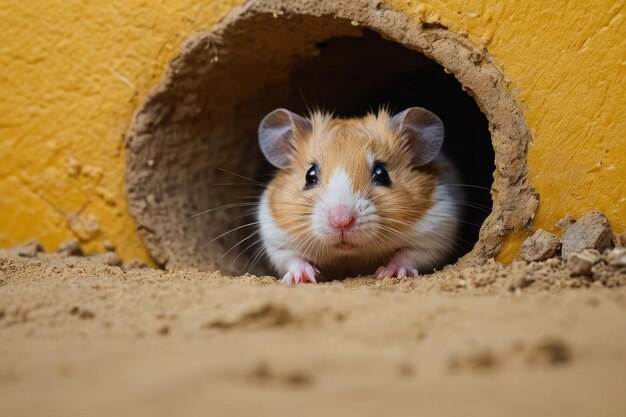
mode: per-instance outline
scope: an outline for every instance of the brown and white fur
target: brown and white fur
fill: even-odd
[[[393,117],[384,110],[361,118],[339,119],[318,111],[307,119],[283,109],[277,109],[265,117],[259,126],[259,142],[264,155],[279,170],[262,195],[257,213],[262,241],[268,258],[285,283],[317,282],[320,275],[327,278],[374,274],[378,277],[393,276],[417,276],[419,272],[431,271],[450,256],[455,246],[460,215],[458,177],[455,169],[440,151],[444,135],[443,122],[426,109],[413,107]],[[311,168],[316,174],[317,182],[306,186],[305,177]],[[382,178],[380,166],[387,172],[390,183],[382,185],[373,178]]]

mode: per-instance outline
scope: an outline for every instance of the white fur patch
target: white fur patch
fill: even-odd
[[[339,168],[334,171],[334,172],[330,178],[329,183],[324,196],[324,201],[327,208],[333,207],[339,204],[343,204],[352,207],[354,203],[355,199],[352,182],[348,174],[343,169]]]
[[[271,213],[267,192],[264,192],[258,207],[257,215],[260,226],[260,233],[265,251],[272,264],[281,275],[286,273],[294,259],[300,259],[290,242],[288,233],[279,226],[275,221]]]
[[[328,185],[320,199],[315,205],[313,212],[312,225],[312,229],[315,234],[320,237],[328,235],[331,232],[328,225],[328,214],[330,210],[340,204],[354,208],[356,203],[356,198],[354,194],[352,182],[348,174],[342,168],[337,168],[331,175]]]

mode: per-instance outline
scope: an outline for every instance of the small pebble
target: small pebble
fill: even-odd
[[[546,231],[539,229],[530,237],[522,245],[521,257],[528,262],[533,262],[542,261],[555,256],[557,254],[560,247],[560,243],[559,238],[555,235]]]
[[[115,245],[109,240],[104,240],[102,243],[105,250],[110,252],[114,252],[116,249]]]
[[[594,249],[600,252],[612,247],[612,240],[613,234],[607,218],[601,212],[593,211],[584,216],[571,226],[563,233],[562,240],[562,257],[566,259],[571,253],[580,252],[586,249]]]
[[[572,253],[568,256],[567,261],[567,267],[570,271],[572,275],[577,275],[590,276],[592,273],[592,267],[601,260],[600,253],[596,250],[588,249],[578,253]]]
[[[566,230],[576,222],[575,218],[569,215],[567,215],[559,220],[555,225],[555,227],[563,231],[565,231]]]
[[[619,248],[614,248],[608,252],[605,256],[605,260],[610,266],[619,267],[626,267],[626,248],[621,247]]]
[[[68,240],[61,243],[56,252],[59,255],[64,257],[71,256],[81,256],[83,253],[80,246],[79,242],[76,240]]]
[[[87,256],[86,258],[92,261],[103,264],[111,266],[121,266],[123,261],[115,252],[106,252]]]

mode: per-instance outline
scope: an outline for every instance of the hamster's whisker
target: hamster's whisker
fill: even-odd
[[[252,184],[260,186],[265,188],[270,187],[278,188],[287,192],[293,193],[295,196],[303,198],[311,202],[312,204],[316,202],[312,199],[299,193],[297,193],[292,190],[269,183],[264,183],[237,173],[218,167],[208,163],[203,163],[206,165],[213,168],[223,172],[237,177],[248,181]]]
[[[309,243],[314,237],[310,234],[307,234],[304,239],[298,243],[295,249],[295,252],[298,253],[302,253],[301,250],[304,246],[305,245]]]
[[[232,246],[224,253],[220,257],[217,261],[218,263],[230,252],[236,247],[240,245],[242,243],[253,237],[260,232],[258,231],[256,231],[238,242]]]
[[[244,249],[242,250],[232,262],[233,265],[246,251],[247,251],[253,247],[261,242],[262,242],[263,238],[260,238],[256,240],[251,244],[249,245]],[[254,234],[258,234],[260,232],[258,232]]]
[[[450,243],[455,248],[462,250],[466,249],[457,242],[442,234],[437,232],[434,230],[423,226],[418,223],[414,223],[416,224],[412,224],[412,227],[417,226],[422,230],[427,232],[432,233],[440,237]],[[395,231],[397,235],[398,233],[410,242],[417,243],[422,243],[417,239],[405,233],[398,230],[381,224],[381,228],[385,228],[389,231]],[[408,224],[404,221],[395,219],[387,219],[388,221],[400,223],[405,225]],[[464,241],[466,243],[470,242]]]
[[[251,259],[250,264],[250,266],[246,269],[250,270],[253,270],[257,262],[261,259],[263,255],[266,251],[266,247],[262,244],[259,250],[258,248],[257,250]]]
[[[396,201],[400,203],[406,203],[407,200],[403,197],[394,196],[390,197],[384,196],[386,197],[380,196],[371,196],[372,201],[383,201],[383,197],[385,202],[391,202]],[[476,203],[470,200],[455,198],[453,203],[470,203],[486,209],[490,209],[492,207],[478,203]],[[429,198],[422,201],[436,202],[441,201],[448,201],[450,200],[439,198]]]
[[[449,217],[449,215],[454,214],[454,211],[447,212],[443,211],[439,213],[428,213],[428,215],[433,217],[438,218],[444,219]],[[413,211],[406,209],[386,209],[385,212],[402,213],[414,213]],[[468,221],[460,219],[455,220],[460,223],[466,224],[479,227],[482,226],[482,222],[480,223]],[[411,225],[408,222],[407,225]]]
[[[408,235],[392,227],[381,224],[378,226],[383,230],[389,232],[402,239],[407,241],[408,243],[412,243],[416,242],[416,240]]]
[[[305,259],[309,259],[308,253],[311,248],[314,248],[313,244],[314,246],[315,240],[313,237],[310,240],[309,238],[309,242],[306,247],[303,253]]]
[[[478,185],[470,184],[460,184],[442,183],[444,184],[439,184],[439,186],[459,187],[464,187],[478,189],[487,191],[491,191],[491,188]]]
[[[222,237],[241,229],[258,225],[263,224],[259,220],[254,222],[248,223],[231,229],[225,232],[205,243],[201,244],[200,248],[209,244]],[[295,215],[287,218],[290,220],[305,220],[309,218],[306,216],[299,216]],[[228,222],[232,221],[238,218],[248,217],[248,215],[242,215],[244,216],[239,216],[229,220]],[[221,227],[217,227],[215,231],[219,229]],[[260,232],[258,230],[255,234]],[[234,245],[237,246],[238,244]]]
[[[486,213],[491,213],[491,207],[477,203],[461,200],[454,200],[454,204],[461,206],[472,208]],[[407,204],[405,199],[397,198],[385,198],[384,201],[385,204],[392,204],[396,203],[399,205]],[[446,202],[450,200],[442,199],[431,199],[422,200],[425,202],[436,203],[442,201]],[[383,201],[381,198],[372,198],[372,201],[379,204]]]
[[[393,241],[391,237],[380,234],[379,237],[380,237],[382,242],[389,247],[389,250],[393,252],[395,249],[392,245]],[[382,247],[382,246],[378,244],[378,241],[373,241],[375,242],[374,246],[376,249],[379,254],[380,252],[380,257],[382,258],[384,257],[386,253]]]
[[[213,212],[219,210],[230,208],[251,207],[255,207],[259,204],[251,202],[249,203],[233,203],[224,205],[206,210],[192,215],[186,218],[186,220],[190,220],[202,215]]]
[[[219,225],[219,226],[215,228],[210,232],[208,233],[210,237],[211,236],[224,226],[229,223],[231,223],[234,221],[242,218],[251,217],[251,214],[245,214],[238,216],[231,218],[230,218],[223,223]]]
[[[313,262],[314,260],[314,266],[317,267],[318,263],[318,259],[320,252],[321,251],[323,246],[318,244],[317,247],[314,257]]]
[[[262,188],[262,189],[271,188],[275,188],[280,189],[288,193],[293,196],[302,197],[308,200],[308,201],[313,202],[314,200],[308,198],[293,190],[286,188],[273,184],[263,184],[249,183],[251,184],[243,183],[218,183],[216,184],[206,184],[212,186],[232,186],[239,185],[243,186],[244,185]],[[253,196],[250,196],[250,198],[254,198],[260,200],[261,194]],[[232,198],[238,198],[237,196]]]
[[[258,225],[260,223],[257,221],[253,222],[242,225],[231,229],[225,232],[205,243],[201,245],[204,246],[209,244],[212,243],[218,239],[236,231],[244,228]]]
[[[472,222],[467,220],[457,219],[456,221],[460,223],[476,227],[482,227],[483,222]],[[439,214],[429,214],[436,218],[444,219],[449,217],[449,214],[453,214],[451,213],[444,213],[446,212]]]
[[[216,207],[196,213],[186,218],[186,220],[191,220],[199,216],[220,210],[237,208],[248,207],[255,209],[258,207],[258,202],[241,202],[237,203],[232,203]],[[311,208],[311,205],[301,204],[283,203],[277,202],[273,202],[272,205],[276,205],[294,207],[300,207]]]

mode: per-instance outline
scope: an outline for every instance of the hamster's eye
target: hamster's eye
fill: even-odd
[[[319,180],[318,173],[318,168],[317,164],[313,164],[308,170],[306,173],[305,178],[306,183],[305,188],[305,189],[310,188],[318,184]]]
[[[389,175],[385,167],[381,164],[375,164],[372,173],[372,180],[375,185],[386,186],[391,186],[391,181]]]

